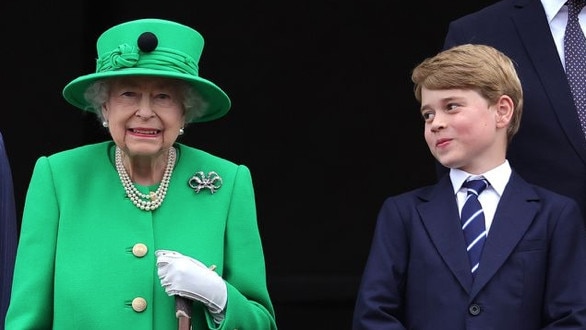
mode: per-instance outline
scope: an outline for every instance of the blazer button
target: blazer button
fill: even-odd
[[[145,299],[141,297],[137,297],[132,300],[132,307],[134,311],[139,312],[139,313],[144,311],[146,309],[147,305],[147,303]]]
[[[141,243],[138,243],[134,245],[132,249],[132,252],[136,257],[141,258],[145,256],[147,254],[148,250],[148,249],[146,245]]]
[[[480,306],[477,304],[473,304],[471,305],[470,305],[468,310],[471,315],[476,316],[480,314],[481,310]]]

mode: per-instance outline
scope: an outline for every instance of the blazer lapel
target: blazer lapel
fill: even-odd
[[[466,292],[470,291],[472,280],[466,247],[460,223],[457,205],[450,180],[448,175],[445,175],[429,193],[419,197],[429,202],[420,204],[418,211],[430,237],[438,252],[441,256],[450,270],[452,271]]]
[[[539,204],[534,202],[539,199],[530,185],[514,172],[513,173],[501,198],[486,241],[480,261],[480,265],[472,288],[471,297],[474,297],[481,289],[495,274],[508,258],[531,224],[538,210]]]

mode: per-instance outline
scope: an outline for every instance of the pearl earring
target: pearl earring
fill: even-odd
[[[185,132],[184,133],[184,128],[180,128],[179,131],[179,135],[183,135]]]
[[[109,127],[108,126],[108,121],[104,120],[102,123],[102,126],[105,128]]]

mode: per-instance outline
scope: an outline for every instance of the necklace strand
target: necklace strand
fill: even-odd
[[[123,186],[125,190],[126,194],[135,206],[142,210],[149,211],[157,209],[162,203],[166,195],[168,187],[175,163],[176,159],[176,152],[175,148],[171,147],[168,154],[167,164],[161,183],[155,192],[151,192],[148,194],[143,194],[137,189],[127,173],[122,161],[122,154],[120,148],[116,147],[115,160],[116,168]]]

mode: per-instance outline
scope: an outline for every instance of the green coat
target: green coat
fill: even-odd
[[[216,270],[227,282],[228,294],[225,318],[219,329],[259,330],[276,329],[274,310],[267,290],[264,257],[257,222],[254,192],[249,169],[194,148],[177,143],[177,161],[164,203],[155,211],[141,211],[127,198],[114,165],[114,143],[109,141],[72,149],[38,159],[27,192],[14,276],[11,301],[5,322],[7,330],[44,329],[84,330],[177,329],[173,297],[168,296],[160,285],[154,252],[159,249],[174,250],[198,260],[209,266],[216,265]],[[223,179],[223,185],[213,194],[206,188],[197,193],[188,184],[189,179],[198,171],[214,171]],[[202,304],[194,301],[193,329],[216,329],[212,319]],[[148,187],[138,187],[146,194]]]

